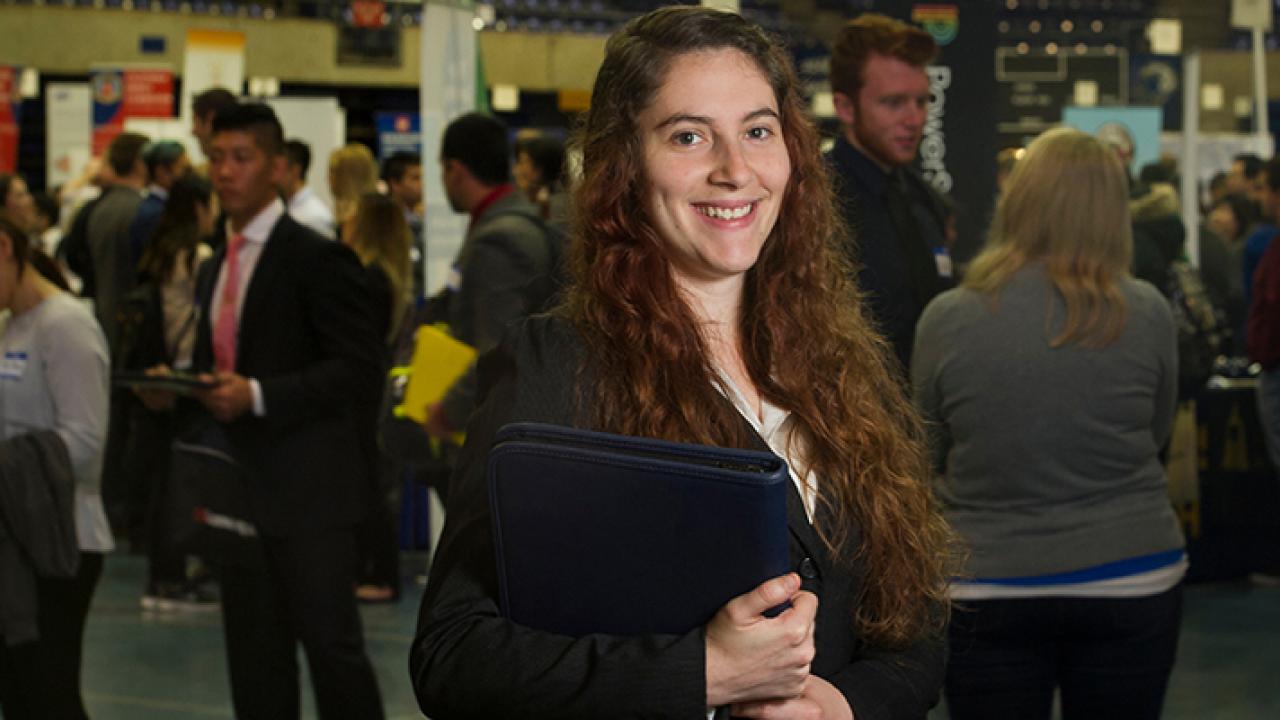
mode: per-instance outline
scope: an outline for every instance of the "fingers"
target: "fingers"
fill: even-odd
[[[794,613],[810,619],[815,618],[819,603],[817,597],[814,593],[807,591],[799,591],[790,598],[791,602],[791,607],[783,615]]]
[[[750,718],[762,720],[820,720],[822,716],[820,707],[805,696],[780,700],[770,700],[736,704],[731,706],[730,715],[734,717]]]
[[[730,601],[725,608],[736,623],[745,624],[757,621],[764,612],[791,599],[800,588],[801,582],[798,575],[794,573],[787,574],[767,581],[753,590]]]

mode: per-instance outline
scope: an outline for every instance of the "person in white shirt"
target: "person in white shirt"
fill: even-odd
[[[284,154],[286,159],[284,176],[280,184],[280,189],[287,205],[288,214],[300,223],[315,230],[327,239],[335,239],[335,221],[332,211],[320,197],[306,185],[306,177],[311,163],[311,154],[309,146],[304,142],[295,138],[287,141],[284,147]]]

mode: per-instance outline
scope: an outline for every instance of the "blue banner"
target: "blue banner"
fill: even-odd
[[[374,115],[377,132],[379,161],[384,161],[396,152],[409,152],[420,157],[422,153],[422,139],[419,112],[379,112]]]

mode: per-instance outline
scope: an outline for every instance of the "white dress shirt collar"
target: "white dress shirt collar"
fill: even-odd
[[[300,207],[305,203],[309,201],[310,196],[314,194],[309,186],[304,185],[290,197],[287,204],[290,210],[295,210]]]
[[[265,243],[276,224],[285,213],[284,203],[277,197],[257,214],[243,229],[240,234],[250,243],[261,244]],[[226,237],[229,242],[234,233],[229,219],[226,225]]]

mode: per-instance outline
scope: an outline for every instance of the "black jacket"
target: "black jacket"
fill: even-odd
[[[842,250],[856,269],[858,286],[866,295],[867,306],[878,329],[892,344],[904,371],[909,370],[916,325],[929,300],[952,285],[952,280],[938,275],[934,253],[945,246],[944,219],[934,197],[917,174],[906,167],[893,171],[910,198],[912,216],[924,247],[908,247],[895,226],[887,199],[891,177],[842,137],[838,137],[826,158],[832,173],[839,208],[852,235]]]
[[[354,252],[297,223],[286,214],[274,226],[250,278],[240,317],[235,371],[260,383],[266,412],[264,418],[248,413],[226,427],[235,454],[248,473],[251,506],[260,529],[267,535],[291,535],[355,524],[361,517],[361,499],[370,466],[365,443],[359,441],[378,405],[383,381],[384,338],[378,337],[371,293]],[[198,321],[193,366],[198,371],[210,371],[213,362],[209,307],[226,249],[223,242],[219,251],[200,268],[196,290]]]
[[[74,512],[74,480],[69,456],[64,442],[56,432],[48,430],[17,436],[0,443],[0,638],[10,646],[38,639],[36,577],[67,578],[76,576],[79,558]]]
[[[485,399],[468,426],[468,438],[453,479],[445,529],[433,564],[410,660],[413,686],[424,713],[440,720],[474,718],[705,718],[705,636],[702,627],[683,636],[620,637],[597,635],[576,639],[523,628],[500,617],[486,480],[487,455],[497,429],[513,421],[539,421],[592,429],[590,408],[572,409],[586,353],[582,341],[564,320],[550,316],[534,316],[481,361],[480,376]],[[806,515],[795,487],[789,483],[788,506],[792,564],[819,601],[813,671],[843,691],[858,719],[923,718],[937,699],[942,680],[945,650],[941,641],[925,640],[900,653],[877,652],[862,645],[852,627],[851,610],[858,586],[867,580],[861,565],[849,571],[834,566]],[[755,448],[769,449],[761,438]],[[856,528],[849,542],[858,542]]]

